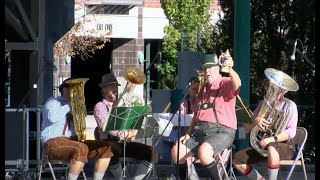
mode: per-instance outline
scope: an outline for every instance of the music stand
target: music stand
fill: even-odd
[[[152,156],[151,162],[152,166],[152,170],[150,171],[146,177],[148,180],[153,179],[158,179],[155,168],[156,161],[155,152],[155,148],[154,137],[159,129],[157,125],[158,125],[156,120],[155,120],[152,115],[151,117],[148,117],[142,126],[142,127],[138,132],[136,138],[136,139],[143,138],[151,138]]]
[[[141,126],[143,122],[144,117],[147,113],[147,107],[145,106],[136,106],[134,107],[115,107],[111,109],[111,112],[106,126],[104,130],[105,132],[115,130],[124,130],[125,132],[129,130],[136,129],[141,129]],[[125,152],[126,153],[125,149],[126,143],[126,137],[125,136],[124,141],[123,147],[124,157],[124,165],[123,170],[121,175],[121,179],[127,178],[125,173],[126,171]]]

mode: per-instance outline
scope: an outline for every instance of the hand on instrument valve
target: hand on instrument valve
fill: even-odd
[[[266,138],[260,141],[259,144],[262,148],[267,148],[267,145],[272,142],[274,142],[274,138],[273,137],[269,137],[267,138]]]
[[[260,130],[263,131],[264,131],[272,124],[264,118],[260,117],[256,117],[255,120],[256,124],[258,125]]]

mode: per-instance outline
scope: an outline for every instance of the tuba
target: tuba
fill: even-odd
[[[274,136],[284,131],[291,117],[294,105],[289,99],[285,98],[281,99],[279,103],[278,98],[284,95],[287,91],[291,91],[296,92],[299,88],[299,87],[296,81],[288,75],[278,70],[271,68],[267,68],[264,72],[266,76],[269,80],[269,85],[263,100],[260,111],[258,113],[257,117],[261,117],[264,118],[272,124],[263,131],[259,129],[259,126],[257,125],[251,130],[250,137],[250,143],[253,148],[264,157],[268,156],[266,149],[262,148],[259,144],[261,140],[270,137]],[[278,106],[281,105],[281,107]]]
[[[117,106],[122,106],[125,104],[129,106],[135,106],[140,104],[141,105],[144,103],[142,99],[136,96],[131,94],[132,90],[129,92],[129,84],[140,85],[140,84],[144,84],[146,81],[146,77],[143,72],[139,69],[135,67],[129,67],[124,70],[124,77],[127,82],[125,87],[123,91],[119,97],[118,100]]]
[[[75,79],[71,79],[65,82],[70,85],[70,98],[72,110],[73,120],[74,127],[76,135],[78,139],[78,141],[82,141],[86,140],[86,119],[87,114],[85,102],[84,93],[84,86],[88,78],[79,78]]]

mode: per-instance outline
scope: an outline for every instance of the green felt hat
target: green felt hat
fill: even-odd
[[[217,56],[214,52],[214,54],[205,54],[203,58],[202,67],[203,69],[213,67],[213,66],[217,66],[219,65]]]

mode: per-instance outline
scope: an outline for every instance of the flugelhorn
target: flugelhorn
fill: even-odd
[[[200,81],[199,80],[199,84],[198,93],[199,93],[202,86],[204,85],[205,81],[205,76],[204,72],[198,70],[194,70],[197,72],[197,75]]]
[[[127,82],[125,87],[123,91],[119,97],[118,100],[117,106],[122,106],[125,102],[127,105],[127,100],[130,95],[129,94],[133,89],[129,92],[129,84],[140,85],[140,84],[144,84],[146,81],[146,77],[144,73],[139,69],[135,67],[129,67],[124,70],[124,77]]]

